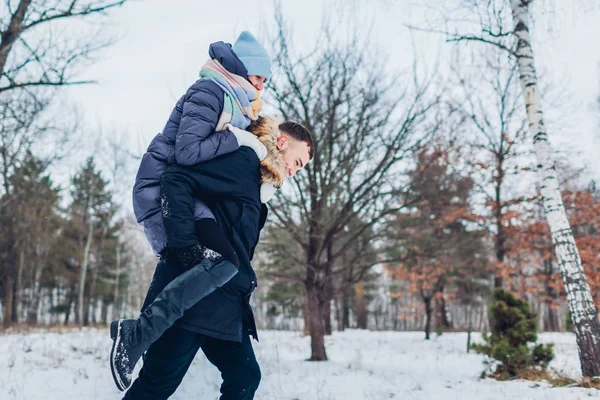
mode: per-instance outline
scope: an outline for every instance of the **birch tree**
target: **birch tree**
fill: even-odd
[[[517,65],[527,118],[528,129],[533,141],[543,205],[555,248],[557,262],[564,285],[576,335],[583,376],[589,377],[600,376],[600,324],[583,268],[579,253],[567,217],[561,196],[556,168],[553,158],[544,119],[534,53],[531,38],[530,10],[533,0],[489,0],[485,2],[470,0],[465,2],[476,17],[479,24],[479,32],[474,33],[452,32],[435,30],[446,35],[449,42],[477,42],[495,46],[506,51],[507,57],[512,57]]]
[[[600,376],[600,324],[589,286],[586,280],[581,260],[562,200],[556,169],[544,122],[534,56],[529,29],[529,7],[533,1],[523,0],[511,0],[512,11],[516,41],[515,55],[519,68],[529,127],[533,140],[541,183],[541,192],[543,204],[555,247],[559,269],[564,282],[577,340],[583,376]]]

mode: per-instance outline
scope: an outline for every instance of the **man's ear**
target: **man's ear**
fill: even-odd
[[[282,134],[277,140],[277,146],[280,151],[288,149],[289,141],[288,137]]]

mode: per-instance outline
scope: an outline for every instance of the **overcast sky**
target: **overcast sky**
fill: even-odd
[[[64,93],[63,99],[78,106],[84,117],[84,125],[92,130],[100,128],[105,135],[126,135],[126,142],[133,152],[143,151],[153,136],[162,129],[175,102],[197,78],[199,70],[208,57],[208,44],[220,40],[233,42],[241,30],[249,30],[264,39],[268,30],[273,28],[273,5],[271,1],[247,0],[204,1],[194,0],[134,0],[113,12],[110,29],[120,33],[121,39],[113,46],[105,50],[96,64],[86,69],[81,77],[98,80],[99,84],[72,88]],[[542,64],[551,77],[572,87],[573,96],[569,105],[574,109],[572,130],[555,132],[549,127],[550,137],[555,146],[567,145],[582,152],[583,162],[591,166],[591,174],[600,178],[600,113],[594,102],[600,95],[600,9],[574,9],[569,1],[562,9],[554,9],[552,13],[538,13],[536,20],[540,28],[535,33],[534,43],[538,68]],[[372,26],[372,41],[387,58],[391,66],[403,67],[410,63],[412,55],[410,33],[403,23],[417,23],[427,16],[422,9],[411,7],[408,1],[373,1],[337,0],[329,3],[338,9],[349,10],[368,27]],[[294,45],[300,49],[308,47],[313,43],[321,23],[324,0],[283,0],[284,14],[294,30]],[[427,50],[425,57],[434,58],[441,48],[447,49],[442,37],[430,34],[418,35],[418,45]]]

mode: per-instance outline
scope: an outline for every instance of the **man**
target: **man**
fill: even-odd
[[[138,377],[123,399],[166,399],[172,395],[182,380],[197,351],[201,349],[212,364],[220,370],[223,380],[221,387],[221,400],[241,400],[252,399],[260,381],[260,369],[256,361],[249,335],[258,340],[253,314],[249,302],[251,294],[256,286],[256,276],[250,264],[259,235],[267,217],[267,208],[260,200],[261,176],[260,160],[252,149],[243,147],[236,151],[191,167],[171,166],[163,174],[160,184],[168,186],[169,198],[164,212],[165,224],[172,230],[182,225],[183,239],[189,240],[188,230],[193,227],[194,195],[210,206],[220,228],[235,251],[239,264],[239,271],[225,284],[190,308],[150,346],[144,356],[144,365]],[[143,309],[150,309],[136,334],[156,331],[156,325],[167,323],[183,309],[188,307],[185,299],[196,295],[187,285],[190,281],[180,277],[190,272],[173,250],[168,249],[163,254],[155,272]],[[287,175],[292,176],[312,158],[314,148],[310,133],[301,125],[287,122],[278,126],[282,134],[277,138],[275,151],[279,154]],[[190,263],[200,273],[210,273],[211,269],[202,269],[202,260],[194,260]],[[170,295],[163,297],[165,290]],[[156,304],[157,297],[163,299]],[[177,304],[174,308],[169,302]],[[178,284],[169,285],[171,281]]]

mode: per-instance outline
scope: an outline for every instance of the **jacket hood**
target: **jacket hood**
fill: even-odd
[[[248,71],[242,62],[232,49],[231,44],[220,41],[211,44],[209,47],[209,55],[212,59],[217,61],[226,69],[231,73],[241,76],[248,80]]]
[[[278,189],[283,183],[286,177],[285,170],[286,172],[285,164],[282,153],[277,146],[277,140],[281,135],[279,128],[280,122],[278,118],[264,117],[261,116],[251,124],[248,130],[257,136],[258,140],[267,148],[267,156],[261,163],[261,167],[262,183],[270,182]]]

